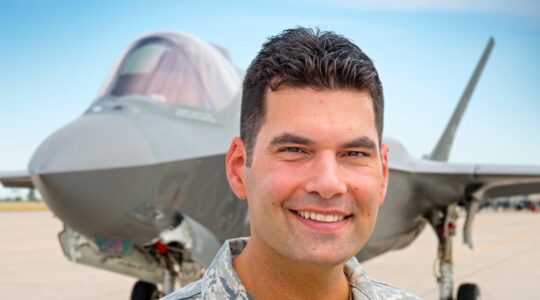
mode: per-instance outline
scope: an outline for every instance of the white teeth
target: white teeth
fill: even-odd
[[[317,220],[315,221],[323,222],[327,222],[327,223],[340,221],[344,219],[344,216],[340,215],[332,215],[318,214],[313,212],[303,211],[296,211],[298,215],[306,219]]]

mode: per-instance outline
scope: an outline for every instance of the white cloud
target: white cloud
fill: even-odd
[[[308,2],[312,2],[334,6],[354,8],[370,10],[386,10],[409,11],[425,11],[458,12],[483,12],[528,15],[540,15],[540,0],[455,0],[451,1],[433,0],[316,0]]]

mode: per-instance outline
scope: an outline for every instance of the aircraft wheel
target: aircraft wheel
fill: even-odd
[[[476,300],[480,299],[480,291],[479,287],[475,284],[471,283],[460,284],[457,295],[457,300]]]
[[[154,300],[159,299],[159,292],[156,285],[152,283],[150,283],[143,281],[137,281],[132,290],[131,299],[132,300]]]

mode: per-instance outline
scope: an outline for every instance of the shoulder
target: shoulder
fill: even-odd
[[[165,297],[161,298],[161,300],[179,300],[190,299],[188,300],[202,299],[201,295],[201,291],[202,281],[198,280],[172,293],[165,296]]]
[[[351,285],[356,289],[357,293],[352,292],[355,296],[355,299],[373,299],[406,300],[415,300],[420,298],[400,289],[394,287],[385,283],[374,280],[368,275],[362,266],[355,257],[354,257],[345,263],[345,271]]]
[[[375,280],[370,279],[371,283],[374,290],[381,299],[400,300],[416,300],[420,298],[410,293],[392,286]]]

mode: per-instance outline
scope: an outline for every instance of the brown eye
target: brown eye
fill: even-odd
[[[280,152],[293,153],[302,153],[306,152],[302,149],[298,147],[284,147],[279,149]]]
[[[351,157],[363,157],[370,156],[367,153],[359,151],[350,151],[346,152],[344,156]]]

